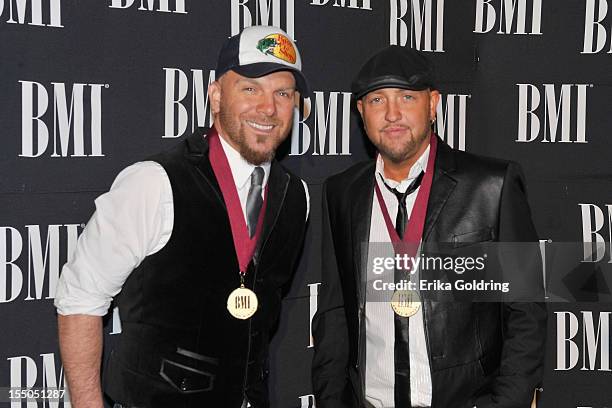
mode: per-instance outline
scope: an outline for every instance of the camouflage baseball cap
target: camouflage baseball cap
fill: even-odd
[[[221,49],[217,63],[216,74],[218,78],[230,70],[247,77],[255,78],[267,75],[274,72],[286,70],[292,72],[296,81],[296,88],[304,98],[310,94],[308,83],[301,70],[302,66],[299,52],[296,45],[284,31],[274,26],[252,26],[245,29],[240,33],[228,39]]]

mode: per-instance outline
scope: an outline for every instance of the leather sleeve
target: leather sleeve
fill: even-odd
[[[509,252],[504,255],[504,270],[508,273],[521,274],[517,283],[530,286],[529,301],[511,301],[502,304],[503,342],[500,370],[492,385],[492,393],[480,397],[474,402],[476,407],[504,407],[529,408],[536,388],[541,384],[543,373],[543,362],[545,351],[547,312],[544,302],[544,291],[538,237],[531,218],[523,176],[518,164],[510,163],[505,174],[501,197],[498,229],[500,242],[513,243],[531,243],[527,245],[513,246],[501,246],[502,250]]]

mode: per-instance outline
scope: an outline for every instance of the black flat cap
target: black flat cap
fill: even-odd
[[[434,80],[434,70],[433,65],[425,53],[414,49],[395,45],[391,45],[380,51],[372,57],[364,64],[351,85],[351,90],[357,99],[360,99],[368,93],[381,88],[397,88],[413,90],[435,89]]]

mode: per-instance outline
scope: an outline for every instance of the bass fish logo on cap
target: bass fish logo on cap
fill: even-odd
[[[267,35],[257,43],[257,49],[266,55],[270,55],[292,64],[295,64],[297,58],[295,49],[292,42],[285,36],[278,33]]]

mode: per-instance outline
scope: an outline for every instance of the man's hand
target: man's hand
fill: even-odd
[[[102,348],[102,318],[97,316],[83,315],[58,315],[58,326],[61,356],[67,379],[73,408],[104,408],[100,381],[100,371]]]

